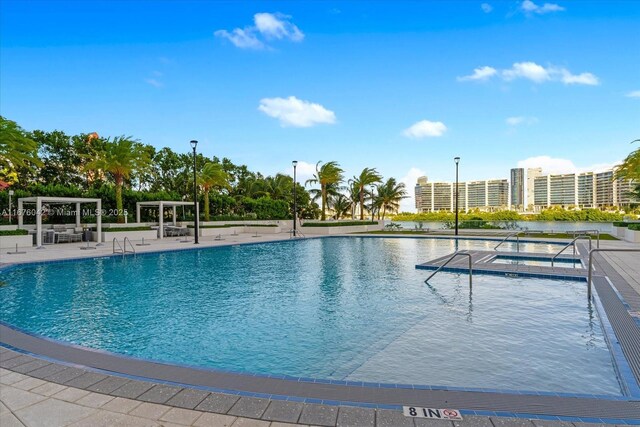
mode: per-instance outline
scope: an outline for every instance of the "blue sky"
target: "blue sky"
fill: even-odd
[[[300,179],[307,179],[316,161],[338,160],[350,178],[364,167],[376,167],[385,176],[405,180],[411,194],[417,176],[425,174],[432,180],[454,180],[454,156],[461,156],[460,180],[508,178],[511,166],[541,166],[548,172],[602,168],[622,160],[631,150],[630,140],[640,138],[640,1],[552,1],[364,2],[302,1],[280,2],[166,1],[1,1],[0,6],[0,113],[27,129],[62,130],[71,134],[96,131],[102,136],[130,135],[146,143],[187,153],[190,139],[199,139],[202,153],[231,159],[263,173],[291,172],[290,160],[298,159]],[[402,205],[406,211],[413,205],[410,198]]]

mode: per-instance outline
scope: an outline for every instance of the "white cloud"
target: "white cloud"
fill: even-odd
[[[546,67],[530,61],[514,63],[511,68],[503,69],[499,71],[492,67],[486,66],[474,69],[474,73],[471,75],[457,78],[458,81],[480,80],[484,81],[496,75],[500,76],[504,81],[512,81],[516,79],[527,79],[539,84],[550,81],[559,82],[569,85],[573,84],[592,85],[599,85],[599,78],[593,74],[588,72],[584,72],[580,74],[573,74],[568,69],[551,65]]]
[[[298,27],[289,21],[290,16],[277,13],[276,14],[266,13],[257,13],[253,16],[256,29],[267,38],[272,39],[289,39],[293,41],[300,41],[304,38],[304,34],[300,31]]]
[[[257,38],[253,29],[249,28],[242,29],[240,28],[235,28],[231,33],[226,30],[219,30],[214,33],[215,36],[228,39],[235,47],[245,49],[262,49],[265,47],[264,43]]]
[[[469,81],[478,80],[482,81],[486,80],[495,75],[497,71],[494,67],[484,66],[483,67],[475,68],[473,74],[468,76],[458,77],[458,81]]]
[[[400,205],[400,212],[415,212],[415,193],[414,189],[418,178],[427,174],[424,171],[416,167],[412,167],[403,178],[399,181],[405,184],[405,189],[407,193],[407,198],[401,200]]]
[[[254,25],[241,28],[235,28],[230,32],[226,30],[218,30],[213,34],[218,37],[227,39],[236,47],[244,49],[264,49],[269,47],[265,41],[287,39],[298,43],[304,39],[304,35],[300,29],[290,21],[290,16],[279,13],[256,13],[254,16]]]
[[[486,13],[490,13],[493,9],[493,8],[490,4],[486,3],[482,3],[481,5],[481,9]]]
[[[415,139],[419,139],[427,137],[440,137],[448,130],[444,123],[440,122],[434,122],[427,120],[421,120],[403,131],[403,135],[409,138]]]
[[[534,168],[541,167],[543,171],[543,174],[562,174],[571,173],[594,172],[600,172],[612,169],[614,166],[619,165],[622,161],[618,161],[610,163],[599,163],[590,165],[583,167],[577,167],[571,160],[559,158],[553,158],[547,155],[543,156],[531,157],[517,162],[517,167],[522,168]]]
[[[513,116],[515,117],[510,117],[506,119],[506,123],[511,126],[515,126],[523,124],[530,125],[534,124],[538,122],[538,120],[536,117],[518,116]]]
[[[148,84],[157,88],[163,87],[164,86],[162,82],[161,82],[156,79],[151,78],[147,78],[143,80]]]
[[[625,95],[626,97],[635,98],[640,98],[640,90],[635,90],[630,92]]]
[[[296,168],[296,179],[299,184],[304,185],[305,181],[312,178],[316,171],[315,164],[302,161],[298,161]],[[293,177],[293,166],[290,166],[288,170],[284,171],[283,173]]]
[[[531,13],[540,14],[544,14],[546,13],[564,11],[565,8],[557,4],[549,3],[545,3],[541,6],[537,5],[533,1],[529,0],[524,0],[520,7],[525,14],[533,14]]]
[[[574,75],[565,69],[560,69],[559,72],[561,76],[561,81],[565,84],[575,84],[594,85],[598,85],[599,81],[597,77],[591,73],[582,73],[578,75]]]
[[[336,121],[335,113],[318,104],[307,101],[301,100],[293,96],[286,98],[264,98],[260,100],[259,110],[271,117],[278,118],[282,127],[310,127],[315,125],[324,123],[333,125]]]
[[[524,78],[529,79],[537,83],[540,83],[550,79],[550,74],[548,70],[541,66],[533,62],[522,62],[520,63],[514,63],[511,69],[503,70],[502,75],[505,80],[512,80],[516,78]]]

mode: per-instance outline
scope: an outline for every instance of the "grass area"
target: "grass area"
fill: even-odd
[[[331,222],[306,222],[301,226],[306,227],[333,227],[352,226],[373,225],[377,225],[379,221],[338,221],[334,222],[330,221]]]
[[[428,232],[424,231],[416,231],[402,230],[398,231],[378,230],[380,231],[360,232],[350,233],[353,234],[372,234],[395,235],[451,235],[454,230],[433,230]],[[574,237],[573,233],[523,233],[519,233],[519,237],[563,239],[572,240]],[[505,234],[501,233],[482,233],[466,230],[460,230],[460,236],[484,236],[505,237],[507,230],[505,230]],[[609,234],[600,234],[600,240],[619,240],[619,239]],[[592,235],[592,239],[596,240],[595,235]]]

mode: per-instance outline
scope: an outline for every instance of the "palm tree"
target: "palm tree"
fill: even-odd
[[[228,175],[224,170],[221,164],[209,162],[204,165],[200,174],[199,183],[202,186],[204,194],[204,221],[210,221],[210,214],[209,193],[212,188],[230,188]]]
[[[377,190],[378,194],[376,200],[376,205],[382,208],[382,219],[384,220],[387,210],[394,212],[398,212],[400,201],[407,196],[404,183],[397,183],[396,178],[389,178],[384,184],[377,186]]]
[[[37,154],[38,148],[38,143],[27,137],[23,129],[14,122],[5,118],[0,115],[0,175],[10,176],[14,176],[18,168],[25,167],[30,170],[35,166],[42,167],[42,163],[38,158]]]
[[[328,191],[331,187],[336,188],[343,179],[343,174],[344,170],[340,168],[337,162],[333,161],[325,163],[319,169],[320,161],[316,165],[316,173],[313,178],[306,181],[304,185],[311,184],[320,184],[321,208],[321,220],[326,220],[327,195]]]
[[[640,181],[640,147],[630,153],[616,171],[616,178],[621,178],[631,180]],[[640,138],[635,140],[631,143],[640,142]]]
[[[351,219],[355,219],[355,207],[359,204],[360,198],[360,189],[356,182],[352,178],[348,182],[347,192],[348,191],[347,196],[350,202],[351,208]]]
[[[366,186],[376,183],[381,182],[382,178],[375,168],[364,168],[359,176],[353,178],[353,181],[358,188],[360,204],[360,219],[364,221],[364,200],[365,192],[364,190]]]
[[[351,209],[352,204],[348,197],[343,194],[338,194],[333,203],[332,207],[335,214],[336,219],[340,219],[348,214]]]
[[[116,188],[116,206],[119,224],[124,222],[124,214],[122,196],[122,190],[125,179],[129,179],[131,175],[145,169],[150,161],[148,151],[144,150],[142,144],[130,137],[121,136],[113,139],[113,141],[107,140],[102,150],[96,153],[96,157],[90,160],[84,167],[88,170],[95,170],[110,174],[113,178]]]

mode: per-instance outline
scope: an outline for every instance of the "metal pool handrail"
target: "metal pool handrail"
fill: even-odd
[[[640,249],[624,249],[618,248],[616,249],[596,248],[589,251],[588,275],[588,298],[591,299],[592,290],[591,292],[592,284],[592,267],[593,253],[596,252],[640,252]]]
[[[592,233],[596,233],[597,243],[596,247],[599,248],[600,238],[600,232],[601,231],[593,229],[595,230],[577,230],[573,232],[573,236],[576,237],[576,235],[582,234],[583,235],[588,235]]]
[[[457,256],[468,256],[469,258],[469,282],[470,288],[472,285],[472,261],[471,254],[467,252],[463,252],[457,251],[452,254],[452,256],[448,258],[446,262],[445,262],[439,267],[426,279],[425,278],[425,283],[426,283],[437,273]]]
[[[124,253],[122,254],[129,252],[134,254],[134,256],[136,252],[134,247],[129,239],[125,235],[124,240]],[[128,242],[131,249],[130,251],[127,251],[127,242]]]
[[[568,248],[568,247],[573,246],[573,254],[575,258],[576,252],[575,242],[580,239],[588,239],[589,241],[589,250],[591,251],[592,249],[591,236],[587,235],[579,235],[574,238],[571,242],[564,247],[557,253],[552,257],[551,261],[551,265],[553,268],[555,258],[557,257]]]
[[[513,232],[509,234],[501,241],[494,247],[494,250],[497,250],[497,248],[507,241],[510,237],[516,236],[517,248],[517,252],[519,252],[519,235],[521,231],[516,231],[518,232]]]
[[[135,249],[132,244],[126,235],[123,242],[124,248],[120,244],[117,238],[118,237],[114,237],[112,242],[112,246],[113,254],[119,253],[123,255],[123,256],[127,253],[131,253],[136,254]],[[127,243],[128,241],[130,248],[131,246],[131,250],[127,250]],[[119,249],[120,250],[116,250],[116,244]]]

